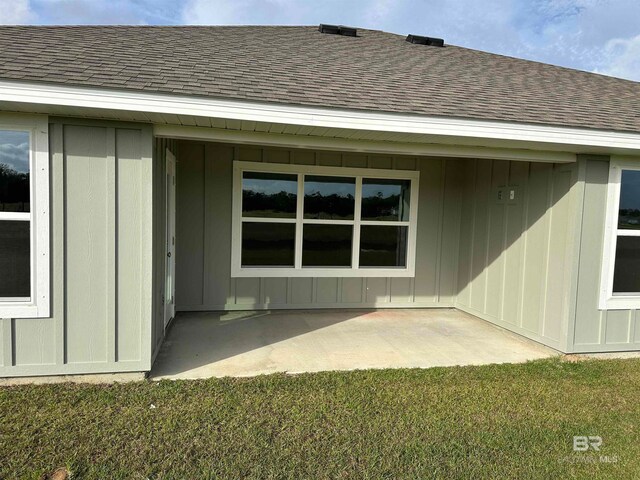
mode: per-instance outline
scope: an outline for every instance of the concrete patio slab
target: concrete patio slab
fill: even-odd
[[[178,315],[157,358],[151,374],[152,379],[189,379],[231,376],[250,376],[280,372],[295,373],[340,370],[426,367],[502,363],[514,363],[555,356],[558,352],[454,309],[368,310],[331,310],[259,312],[210,312],[182,313]]]

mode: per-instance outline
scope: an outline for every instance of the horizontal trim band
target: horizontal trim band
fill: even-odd
[[[31,82],[0,81],[0,100],[6,101],[132,111],[188,115],[331,128],[424,134],[459,137],[468,137],[602,147],[630,149],[640,149],[640,134],[509,122],[470,120],[454,118],[430,117],[421,115],[378,112],[245,101],[105,89],[73,87]]]
[[[341,138],[242,131],[213,128],[155,124],[154,135],[158,137],[191,140],[278,147],[283,148],[314,149],[347,152],[398,155],[431,156],[467,158],[482,158],[533,162],[574,163],[577,159],[574,153],[528,149],[500,148],[408,142],[399,142],[368,140],[356,140]],[[379,171],[375,168],[371,171]]]

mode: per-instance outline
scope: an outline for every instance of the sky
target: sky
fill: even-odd
[[[0,0],[0,24],[162,24],[251,25],[255,24],[314,25],[321,23],[340,24],[381,30],[405,35],[410,33],[444,38],[446,43],[640,81],[640,0],[115,0]]]

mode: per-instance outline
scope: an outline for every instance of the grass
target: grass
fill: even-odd
[[[517,365],[307,374],[295,376],[273,375],[247,379],[135,383],[97,386],[67,384],[0,388],[0,478],[36,478],[63,465],[77,478],[123,479],[270,478],[476,478],[637,478],[640,466],[640,360],[605,360],[573,363],[552,359]],[[600,452],[572,452],[573,435],[601,435],[603,442]]]

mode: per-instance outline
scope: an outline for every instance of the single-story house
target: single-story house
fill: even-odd
[[[0,27],[0,377],[149,371],[175,311],[452,307],[566,353],[640,350],[640,90],[640,83],[453,46],[435,38],[325,25],[318,27],[150,27],[142,26]]]

